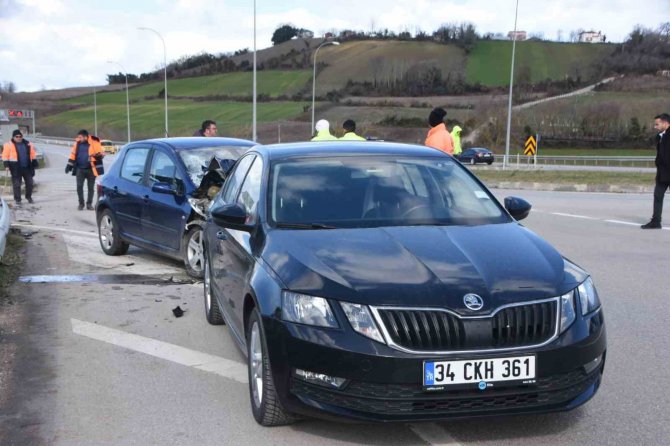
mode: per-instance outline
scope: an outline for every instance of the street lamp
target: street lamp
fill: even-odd
[[[312,114],[311,131],[314,131],[315,121],[315,93],[316,71],[316,66],[317,54],[320,48],[327,45],[339,45],[339,42],[333,41],[326,41],[319,45],[316,50],[314,54],[313,69],[313,84],[312,107]]]
[[[519,0],[516,0],[515,20],[513,36],[512,58],[511,63],[510,85],[509,90],[508,106],[507,129],[506,142],[505,155],[503,161],[503,169],[506,169],[508,162],[510,145],[511,129],[512,100],[513,90],[513,80],[514,68],[515,54],[516,34],[517,26],[518,6]]]
[[[96,89],[94,86],[93,88],[94,116],[94,133],[97,137],[98,132],[97,129],[97,106]]]
[[[138,29],[152,32],[156,34],[161,40],[163,44],[164,52],[164,86],[165,108],[165,137],[168,138],[168,104],[167,75],[167,70],[166,47],[165,42],[163,38],[159,32],[154,29],[146,27],[139,27]]]
[[[256,50],[257,52],[256,43],[256,0],[254,0],[253,23],[254,32],[253,43],[253,88],[252,125],[252,139],[255,143],[257,140],[257,63]]]
[[[127,121],[127,138],[129,144],[131,142],[130,123],[130,114],[129,101],[128,78],[127,73],[125,69],[121,63],[114,61],[108,61],[107,63],[111,64],[115,64],[119,66],[123,70],[125,78],[126,95]]]

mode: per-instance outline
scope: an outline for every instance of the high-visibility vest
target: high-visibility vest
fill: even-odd
[[[346,132],[340,139],[339,137],[340,140],[359,141],[366,141],[366,139],[358,135],[354,132]]]
[[[448,132],[444,123],[441,123],[436,126],[431,128],[428,133],[425,143],[426,146],[432,147],[440,150],[452,156],[454,152],[454,146],[453,139],[450,133]]]
[[[317,132],[316,136],[311,139],[311,141],[325,141],[338,140],[338,138],[332,135],[328,129],[324,130],[322,130]]]
[[[93,173],[96,177],[104,174],[104,169],[102,159],[105,156],[101,146],[99,138],[89,135],[88,140],[89,147],[88,152],[90,162]],[[78,144],[75,142],[71,149],[71,152],[68,161],[68,166],[74,169],[76,166],[76,159]]]
[[[18,155],[16,147],[13,141],[9,141],[3,145],[2,156],[2,162],[17,163],[18,161]],[[24,141],[27,145],[29,149],[29,155],[31,164],[36,158],[36,152],[33,144],[28,141]]]

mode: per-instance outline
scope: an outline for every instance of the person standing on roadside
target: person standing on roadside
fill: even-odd
[[[322,120],[317,121],[315,125],[316,135],[310,141],[328,141],[339,140],[335,136],[330,133],[330,125],[328,121],[324,119],[320,119]]]
[[[660,133],[656,137],[656,148],[657,152],[655,160],[655,164],[657,169],[655,184],[653,204],[653,214],[651,220],[647,223],[641,226],[642,229],[661,229],[662,212],[664,196],[668,188],[670,188],[670,132],[667,131],[670,127],[670,114],[663,113],[655,116],[654,128]]]
[[[67,165],[65,169],[66,174],[72,172],[72,176],[76,176],[77,191],[79,203],[78,210],[84,210],[84,202],[83,185],[86,180],[88,192],[86,199],[86,208],[89,210],[95,210],[92,204],[93,200],[95,177],[105,174],[102,161],[104,154],[99,138],[89,134],[87,130],[80,130],[77,135],[69,157]]]
[[[217,136],[217,125],[215,121],[209,120],[205,120],[202,124],[200,129],[196,130],[193,135],[197,137],[212,137]]]
[[[453,151],[454,156],[458,156],[462,153],[461,138],[462,128],[457,125],[452,128],[451,134],[454,144],[454,153]]]
[[[12,134],[12,140],[3,145],[2,158],[5,170],[11,172],[13,191],[15,206],[21,206],[21,189],[22,179],[25,183],[25,196],[29,204],[34,203],[32,196],[34,182],[33,179],[38,163],[36,159],[36,152],[32,143],[24,139],[21,130],[14,130]]]
[[[454,144],[452,136],[447,130],[444,119],[448,113],[442,108],[433,108],[430,114],[428,120],[431,127],[425,141],[425,145],[431,147],[438,149],[450,155],[454,155]]]
[[[360,136],[355,133],[356,129],[356,125],[355,121],[349,119],[344,122],[342,126],[345,132],[343,136],[339,138],[340,140],[359,141],[366,141],[366,139]]]

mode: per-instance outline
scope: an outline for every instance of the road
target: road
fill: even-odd
[[[497,196],[518,195],[535,205],[525,224],[551,242],[567,257],[591,271],[604,304],[609,344],[604,383],[595,398],[583,407],[568,413],[429,423],[355,425],[308,420],[286,427],[268,429],[258,426],[251,416],[243,357],[224,328],[207,325],[204,316],[201,284],[180,283],[184,275],[179,263],[132,248],[126,256],[109,257],[100,252],[92,211],[76,211],[75,179],[63,173],[68,148],[46,146],[50,166],[37,172],[36,204],[16,211],[16,224],[26,235],[24,276],[66,275],[61,283],[16,283],[9,298],[14,303],[0,306],[0,445],[244,445],[248,444],[323,445],[363,444],[404,445],[666,445],[670,436],[669,359],[664,338],[667,332],[668,249],[670,245],[670,229],[643,232],[638,226],[650,217],[651,195],[565,193],[497,190]],[[178,305],[187,312],[176,319],[171,310]]]

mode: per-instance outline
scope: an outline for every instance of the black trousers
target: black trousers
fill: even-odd
[[[91,168],[81,169],[83,168],[77,168],[76,174],[77,190],[79,205],[84,206],[84,196],[83,189],[84,181],[88,182],[87,183],[87,196],[86,205],[92,205],[93,198],[94,194],[94,190],[95,176]]]
[[[662,218],[662,213],[664,196],[667,189],[670,188],[670,182],[665,182],[657,181],[655,187],[654,191],[653,212],[652,220],[660,223]]]
[[[32,172],[28,169],[18,168],[12,175],[12,182],[14,199],[17,203],[21,202],[21,189],[22,179],[25,183],[26,188],[25,195],[26,199],[31,199],[34,185]]]

